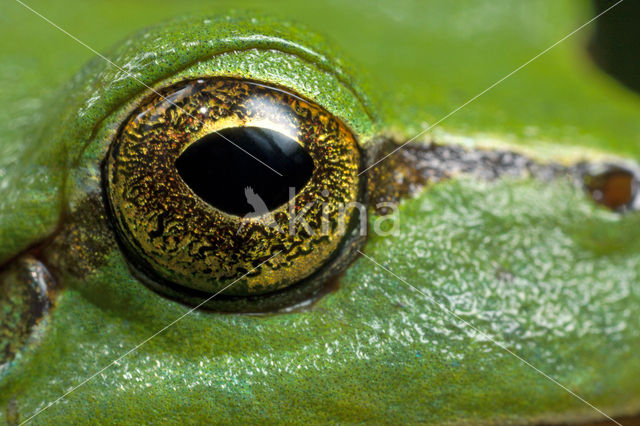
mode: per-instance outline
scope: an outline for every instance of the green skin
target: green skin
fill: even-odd
[[[33,419],[33,423],[126,422],[282,421],[308,423],[335,421],[491,423],[598,418],[597,412],[463,323],[470,323],[611,416],[640,412],[640,216],[616,214],[594,204],[578,189],[562,180],[549,183],[524,178],[482,182],[462,176],[425,189],[399,205],[400,231],[396,236],[370,236],[363,252],[421,291],[417,292],[364,257],[357,260],[340,280],[340,287],[306,311],[259,317],[194,311]],[[503,2],[403,2],[393,5],[284,2],[272,9],[287,12],[285,17],[324,31],[347,52],[335,53],[310,31],[268,17],[220,19],[229,5],[206,6],[210,21],[199,15],[159,26],[120,43],[106,56],[154,88],[194,75],[234,75],[280,84],[313,100],[343,120],[366,147],[377,134],[392,135],[401,141],[432,123],[589,19],[584,1]],[[55,96],[50,89],[70,76],[91,54],[17,4],[8,3],[1,19],[3,39],[20,36],[24,43],[12,43],[0,52],[0,95],[4,105],[0,117],[0,265],[53,235],[63,216],[68,227],[100,186],[100,162],[119,124],[149,90],[97,57]],[[188,307],[157,295],[132,276],[123,257],[108,232],[92,235],[81,249],[93,252],[91,263],[54,244],[41,253],[56,271],[55,307],[39,324],[29,342],[0,373],[0,423],[16,413],[27,418],[188,311]],[[578,33],[413,143],[435,141],[479,148],[507,147],[541,161],[573,162],[614,157],[640,161],[640,100],[597,71],[583,52],[586,33]],[[194,2],[89,2],[55,5],[33,1],[32,6],[100,51],[134,28],[205,7]],[[84,270],[79,276],[64,267],[75,262]],[[358,72],[343,63],[345,55],[356,60]],[[458,314],[457,320],[431,300]],[[154,51],[156,62],[143,54]]]

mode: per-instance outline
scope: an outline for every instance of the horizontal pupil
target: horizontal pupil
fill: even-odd
[[[252,127],[235,127],[208,134],[192,144],[182,153],[175,163],[178,172],[182,179],[199,197],[217,209],[233,215],[244,216],[250,213],[263,214],[284,204],[303,188],[311,177],[314,169],[313,160],[303,147],[294,140],[283,134],[266,128]]]

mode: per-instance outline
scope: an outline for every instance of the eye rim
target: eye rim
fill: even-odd
[[[369,161],[374,157],[382,119],[370,91],[365,91],[369,86],[341,51],[337,52],[311,31],[299,31],[297,25],[277,20],[269,24],[255,23],[253,14],[245,19],[238,15],[230,22],[226,16],[197,17],[208,22],[194,21],[186,33],[180,28],[180,37],[196,34],[204,42],[183,52],[175,42],[179,38],[169,37],[170,43],[156,43],[157,36],[178,34],[171,21],[139,32],[113,48],[108,55],[127,67],[140,81],[121,75],[101,61],[91,61],[72,82],[73,90],[65,89],[64,97],[70,92],[76,94],[64,103],[60,119],[46,127],[56,140],[75,141],[60,147],[68,150],[69,170],[60,183],[67,208],[73,211],[89,197],[107,226],[110,237],[115,235],[102,185],[103,161],[112,141],[122,123],[150,92],[189,78],[225,76],[249,79],[294,92],[324,108],[344,123],[353,133]],[[120,268],[130,268],[121,245],[115,237],[107,255],[100,259],[113,258]],[[324,268],[340,263],[339,259],[349,258],[338,271],[345,268],[356,257],[353,252],[340,254],[336,251],[335,259],[330,260]],[[140,53],[154,53],[148,62],[139,62]],[[366,223],[361,217],[355,216],[354,223]],[[257,310],[249,307],[247,311],[260,311],[260,303],[256,303]],[[132,271],[141,282],[146,278]],[[367,197],[367,191],[361,191],[359,198]],[[236,311],[231,305],[221,311]],[[277,36],[271,37],[274,28],[278,30]],[[349,240],[364,240],[357,235]]]
[[[319,256],[322,260],[316,269],[305,275],[297,275],[295,280],[287,284],[271,289],[266,294],[220,294],[206,306],[217,311],[240,312],[258,312],[278,310],[305,300],[309,300],[322,293],[328,278],[350,263],[357,253],[355,249],[363,245],[365,237],[354,231],[359,228],[363,218],[354,211],[347,215],[347,231],[327,254]],[[339,130],[347,132],[357,159],[350,164],[355,185],[349,186],[353,196],[352,201],[358,201],[366,205],[366,178],[358,176],[359,171],[363,169],[366,157],[362,151],[357,138],[342,121],[321,106],[294,93],[286,88],[278,87],[266,82],[216,76],[198,79],[197,81],[229,81],[247,84],[294,98],[299,102],[320,111],[330,117]],[[146,263],[133,260],[137,256],[126,256],[128,264],[138,279],[157,292],[189,304],[200,304],[212,295],[212,291],[188,287],[176,280],[167,279]],[[120,131],[113,142],[103,163],[103,193],[112,221],[117,215],[114,211],[114,206],[108,192],[111,178],[109,163],[113,153],[117,148]],[[131,247],[127,244],[128,236],[124,236],[116,223],[115,227],[118,241],[123,252],[131,254]],[[143,103],[121,124],[124,129],[131,121],[141,116],[135,113],[147,105]],[[311,191],[308,184],[291,200],[271,213],[280,210],[293,202],[299,201],[300,193]],[[310,143],[322,147],[315,138],[308,138],[306,147],[300,138],[292,137],[308,151]],[[169,90],[197,80],[186,80],[164,88]],[[231,216],[202,201],[209,211],[213,210],[227,217]],[[183,146],[180,152],[184,152],[190,145],[200,139],[199,135]],[[329,183],[319,179],[315,169],[311,179],[325,185]],[[314,162],[318,162],[317,152],[313,151]],[[182,180],[188,192],[193,192]],[[151,94],[148,98],[151,102],[155,98]]]
[[[97,186],[95,176],[101,173],[102,161],[121,124],[149,93],[187,79],[222,77],[236,77],[255,81],[292,91],[324,108],[339,119],[357,136],[358,142],[365,151],[378,149],[374,141],[382,123],[381,114],[367,89],[371,84],[359,74],[344,53],[329,45],[323,37],[311,30],[267,14],[232,11],[228,15],[182,16],[145,29],[131,35],[112,47],[107,57],[118,58],[118,63],[127,65],[130,75],[121,75],[121,71],[104,61],[90,61],[60,94],[59,99],[64,99],[63,110],[57,115],[63,118],[47,124],[46,128],[65,152],[69,162],[70,172],[60,178],[60,186],[70,200],[83,195],[89,186],[91,191],[101,192],[101,181]],[[184,52],[180,45],[166,40],[175,41],[178,33],[182,38],[194,33],[191,38],[200,42]],[[151,61],[140,61],[141,54]],[[192,22],[188,27],[184,27],[184,21]],[[278,29],[277,35],[272,34],[274,28]],[[68,143],[64,141],[81,141],[77,143]]]

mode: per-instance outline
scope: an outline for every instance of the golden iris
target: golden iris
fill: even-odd
[[[345,215],[344,207],[361,199],[363,186],[358,176],[362,156],[356,138],[341,121],[323,108],[286,90],[255,82],[230,78],[209,78],[181,82],[165,88],[145,99],[123,124],[107,155],[105,163],[105,184],[108,203],[120,241],[134,267],[161,288],[189,289],[210,294],[220,292],[228,296],[246,296],[268,294],[316,275],[335,260],[345,239],[345,230],[352,229],[358,218],[353,212]]]

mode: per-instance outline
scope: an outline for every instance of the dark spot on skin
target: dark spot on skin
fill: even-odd
[[[266,128],[252,127],[232,127],[208,134],[188,147],[175,162],[178,172],[187,185],[201,198],[214,207],[233,215],[242,216],[255,211],[260,212],[261,202],[270,211],[286,203],[310,180],[314,169],[313,160],[300,144],[281,133]],[[289,188],[296,189],[291,194]]]
[[[502,266],[498,266],[495,271],[494,274],[495,278],[500,281],[508,283],[512,282],[515,278],[514,274],[510,271]]]
[[[586,173],[584,180],[586,189],[595,202],[615,211],[622,211],[631,208],[638,192],[638,181],[635,175],[630,171],[621,167],[615,166],[608,166],[602,171],[595,173]]]
[[[97,193],[89,193],[86,197],[77,203],[73,211],[69,212],[57,236],[43,251],[44,256],[49,260],[55,276],[62,276],[67,272],[78,278],[84,278],[97,269],[104,265],[106,261],[106,255],[117,245],[106,214],[102,195]]]

